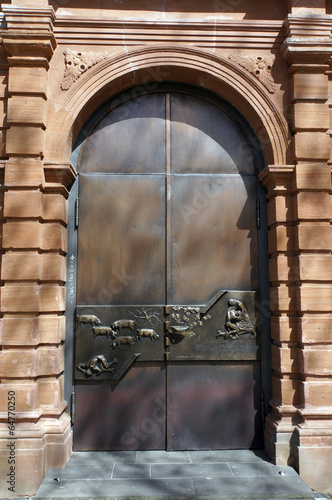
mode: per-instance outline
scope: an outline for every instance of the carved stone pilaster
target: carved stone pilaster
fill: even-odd
[[[3,239],[2,269],[7,269],[7,275],[2,277],[1,297],[2,312],[6,310],[5,318],[1,318],[2,343],[10,342],[10,348],[6,349],[7,361],[2,364],[1,379],[14,384],[19,406],[16,416],[16,456],[24,458],[17,470],[15,495],[29,495],[35,493],[49,467],[63,467],[71,454],[71,432],[70,417],[64,412],[67,404],[63,396],[64,337],[65,329],[65,299],[66,263],[64,255],[66,251],[66,240],[65,225],[67,221],[66,187],[75,176],[70,166],[44,165],[45,130],[47,126],[48,71],[50,62],[56,47],[53,25],[55,14],[52,7],[38,6],[33,7],[28,5],[2,4],[4,19],[3,28],[1,32],[9,66],[8,75],[6,148],[5,183],[6,191],[3,206],[7,232]],[[0,429],[0,448],[5,449],[8,434],[3,423]],[[6,470],[4,453],[0,460],[0,469]],[[13,257],[18,262],[11,267],[9,260]],[[24,266],[29,275],[21,275]],[[45,369],[45,359],[52,360]],[[9,269],[20,270],[10,275]],[[11,366],[20,367],[14,372]]]
[[[295,249],[290,247],[290,238],[294,237],[295,204],[293,195],[296,175],[296,165],[269,165],[261,172],[259,179],[267,189],[268,211],[270,267],[270,305],[272,313],[272,367],[274,371],[272,386],[272,398],[269,402],[272,409],[266,420],[265,435],[266,450],[276,463],[280,465],[292,465],[297,468],[297,448],[294,439],[296,426],[302,420],[297,411],[301,406],[301,400],[299,392],[300,380],[297,373],[300,369],[299,349],[293,331],[285,326],[288,321],[292,323],[296,314],[294,307],[297,302],[298,286],[296,281],[298,274],[298,261],[293,256]],[[289,364],[289,359],[294,359],[293,365]]]
[[[56,42],[53,30],[53,23],[55,19],[54,9],[50,7],[34,7],[14,5],[3,5],[3,11],[6,27],[2,33],[4,46],[8,54],[7,58],[9,65],[8,90],[9,92],[7,122],[10,127],[7,132],[6,151],[9,156],[22,157],[33,157],[42,159],[44,154],[44,134],[46,123],[47,75],[50,60],[56,47]]]

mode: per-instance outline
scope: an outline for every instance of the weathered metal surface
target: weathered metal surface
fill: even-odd
[[[78,272],[77,303],[82,304],[94,304],[98,305],[109,304],[163,304],[165,300],[165,225],[164,178],[156,176],[118,175],[98,175],[80,175],[80,224],[78,238]]]
[[[118,383],[114,381],[88,384],[82,383],[76,383],[76,420],[74,428],[74,450],[78,451],[89,450],[108,450],[165,449],[165,431],[166,419],[165,410],[166,406],[165,397],[165,363],[136,363]]]
[[[79,169],[80,173],[93,172],[118,173],[140,173],[165,172],[165,94],[146,94],[127,101],[121,106],[115,106],[113,111],[103,116],[99,122],[93,129],[83,145],[79,162]]]
[[[103,116],[82,149],[80,169],[80,218],[79,235],[75,374],[77,393],[77,422],[74,429],[75,449],[165,449],[243,448],[261,445],[259,357],[260,329],[256,307],[258,284],[258,248],[256,222],[256,188],[255,163],[244,134],[229,115],[215,105],[198,98],[178,93],[168,95],[161,93],[140,98],[135,105],[129,101]],[[166,431],[166,405],[168,410]]]
[[[77,306],[75,360],[75,380],[114,380],[121,368],[134,353],[136,356],[133,362],[154,361],[164,361],[164,349],[163,336],[164,332],[163,315],[163,308],[159,306],[135,306],[131,307],[111,306]],[[110,371],[106,364],[115,359],[117,361],[116,366],[112,366]],[[91,375],[91,362],[97,367]],[[105,364],[103,369],[101,361],[100,356],[104,356]],[[101,323],[94,327],[96,322]],[[103,370],[99,371],[100,366]],[[130,368],[130,364],[126,370]]]
[[[252,176],[241,177],[240,175],[209,176],[203,175],[173,175],[172,180],[171,215],[171,252],[172,257],[171,276],[167,303],[178,304],[204,304],[221,288],[228,290],[258,290],[257,255],[257,237],[255,213],[256,193],[256,179]]]
[[[172,363],[168,367],[168,390],[167,395],[168,407],[169,441],[168,446],[170,450],[217,449],[257,448],[263,445],[262,438],[262,428],[260,408],[260,379],[258,362],[234,363]]]
[[[173,173],[207,173],[220,174],[218,173],[253,175],[255,171],[255,167],[247,139],[244,134],[229,115],[222,111],[216,105],[189,95],[173,93],[171,97],[171,129],[171,169]]]
[[[259,331],[259,326],[256,308],[256,292],[249,292],[220,291],[216,294],[215,299],[210,301],[207,306],[167,306],[166,328],[170,339],[170,352],[169,357],[172,361],[219,360],[256,360],[260,358],[259,339],[255,331]],[[227,332],[227,323],[229,323],[230,309],[234,308],[238,311],[238,306],[231,306],[234,300],[242,303],[246,313],[247,326],[242,328],[241,333],[236,339],[232,339],[230,335],[220,335],[220,332]],[[186,326],[185,330],[178,332],[173,329]],[[248,327],[248,323],[252,326],[252,330]],[[236,336],[235,329],[232,335]]]

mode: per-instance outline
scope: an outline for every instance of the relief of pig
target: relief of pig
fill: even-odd
[[[121,346],[126,344],[132,347],[135,342],[135,341],[134,337],[128,336],[121,336],[116,339],[114,343],[112,343],[112,348],[118,347],[120,348]]]
[[[115,321],[111,326],[112,329],[121,332],[122,329],[128,328],[132,331],[134,330],[136,323],[134,320],[117,320],[119,321]]]
[[[157,340],[159,339],[159,335],[152,329],[139,329],[137,332],[138,339],[140,340],[144,337],[150,338],[151,342],[153,340]]]
[[[89,323],[93,325],[101,325],[101,320],[100,322],[99,318],[94,315],[77,315],[77,323],[78,325],[81,324]]]
[[[105,335],[109,338],[116,338],[117,335],[112,328],[105,326],[99,326],[97,327],[93,327],[93,331],[94,337],[101,335]]]

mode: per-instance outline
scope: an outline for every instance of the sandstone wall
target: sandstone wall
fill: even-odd
[[[0,52],[0,173],[2,181],[0,195],[1,264],[0,375],[0,471],[9,471],[10,442],[15,441],[15,495],[27,495],[35,493],[49,467],[64,467],[71,454],[71,428],[69,410],[64,397],[65,285],[66,281],[67,221],[68,190],[77,175],[70,161],[73,143],[90,114],[109,97],[137,84],[149,91],[156,81],[175,81],[201,86],[222,96],[241,112],[255,131],[267,165],[259,176],[267,191],[271,293],[272,385],[271,411],[266,419],[266,448],[277,464],[292,464],[313,489],[331,492],[332,432],[332,299],[331,220],[332,216],[330,140],[331,53],[332,4],[321,0],[267,1],[263,3],[239,0],[178,1],[127,0],[122,2],[75,0],[13,0],[2,5],[2,46]],[[8,403],[12,409],[15,400],[15,421],[8,426]],[[8,497],[8,484],[0,494]]]

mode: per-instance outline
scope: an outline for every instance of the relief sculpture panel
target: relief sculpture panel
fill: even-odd
[[[166,334],[169,339],[170,348],[167,359],[172,360],[240,360],[258,360],[260,355],[259,344],[256,328],[258,328],[256,316],[256,292],[249,291],[237,292],[220,291],[204,306],[166,306]]]
[[[229,299],[228,304],[229,305],[225,322],[225,326],[226,332],[219,331],[217,337],[223,337],[226,339],[238,339],[240,335],[250,333],[255,337],[257,337],[257,334],[250,320],[249,316],[245,307],[243,303],[239,300],[233,299]]]
[[[259,360],[259,346],[256,328],[256,292],[219,291],[206,305],[194,306],[79,306],[77,310],[76,363],[75,377],[79,380],[92,378],[116,380],[125,373],[135,361],[194,360]],[[116,372],[112,366],[118,364]]]
[[[163,361],[164,357],[162,307],[152,307],[100,306],[77,306],[75,362],[75,380],[92,380],[96,377],[100,380],[119,380],[136,360],[143,361]]]

